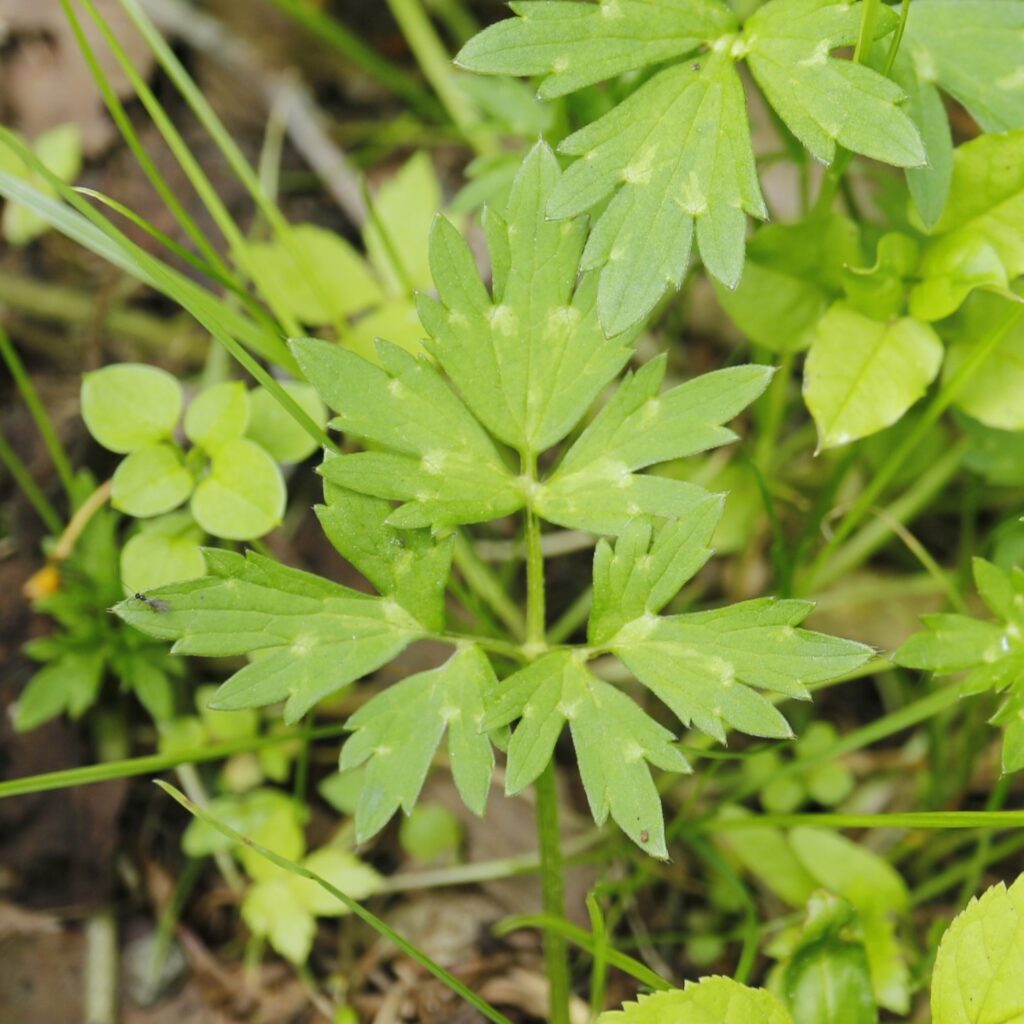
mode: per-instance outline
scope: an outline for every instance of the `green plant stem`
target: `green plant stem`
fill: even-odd
[[[921,830],[974,829],[1019,829],[1024,826],[1024,811],[926,811],[864,814],[824,813],[761,814],[735,817],[717,817],[698,823],[694,826],[697,831],[715,833],[763,828],[782,828],[815,827],[837,829],[898,829]]]
[[[509,597],[505,589],[489,567],[477,555],[471,541],[461,533],[456,536],[454,552],[454,562],[474,592],[482,598],[516,639],[522,639],[525,635],[526,630],[524,618],[519,608]]]
[[[562,859],[555,763],[553,755],[535,785],[537,831],[541,862],[543,908],[546,915],[558,919],[564,918],[564,865]],[[544,566],[540,522],[532,508],[528,505],[525,516],[527,606],[526,611],[526,651],[534,656],[541,653],[546,645],[546,604]],[[564,936],[549,929],[544,932],[544,949],[549,988],[549,1024],[568,1024],[570,988],[567,947]],[[532,481],[536,479],[536,458],[533,453],[523,452],[521,458],[523,475]]]
[[[871,482],[847,513],[836,529],[831,539],[812,564],[805,575],[805,592],[817,585],[819,575],[831,556],[861,522],[910,456],[982,365],[1024,315],[1024,304],[1012,303],[1009,307],[1004,318],[989,334],[978,341],[969,357],[949,380],[945,381],[914,427],[890,454],[876,472]]]
[[[257,737],[248,737],[230,742],[166,754],[155,754],[69,769],[0,782],[0,799],[28,794],[97,783],[114,779],[156,774],[182,765],[221,760],[234,755],[292,742],[302,736],[301,730],[294,729],[281,733]],[[341,736],[345,731],[343,724],[317,728],[310,735],[311,741]]]
[[[0,325],[0,353],[37,427],[59,477],[69,502],[73,501],[74,485],[74,474],[66,452],[30,378],[27,373],[6,331]]]
[[[992,844],[992,832],[986,829],[978,838],[977,845],[973,856],[966,860],[970,871],[965,875],[957,903],[962,906],[976,893]],[[998,812],[1005,803],[1009,795],[1011,786],[1011,777],[1004,775],[997,783],[989,795],[985,810],[989,812]]]
[[[419,83],[416,79],[389,61],[363,42],[361,38],[334,16],[324,13],[311,4],[295,0],[266,0],[273,6],[287,15],[395,95],[405,101],[422,115],[435,119],[445,119],[445,110]]]
[[[866,62],[870,47],[874,40],[876,27],[881,11],[881,0],[863,0],[860,29],[853,57],[854,61],[862,64]]]
[[[481,861],[430,870],[398,873],[383,879],[379,891],[383,893],[397,893],[474,884],[538,872],[542,866],[538,852],[529,852],[488,861]],[[575,860],[594,847],[604,838],[603,830],[595,828],[565,842],[561,850],[563,861]]]
[[[936,495],[942,491],[959,469],[970,443],[963,438],[922,474],[906,492],[879,513],[844,545],[833,551],[831,557],[817,570],[816,575],[810,576],[797,587],[797,593],[806,593],[803,587],[812,584],[823,587],[844,576],[863,563],[894,534],[893,525],[901,527],[929,505]]]
[[[176,773],[184,791],[195,805],[206,810],[209,804],[208,796],[194,764],[184,764],[176,767]],[[215,850],[212,855],[219,871],[231,891],[239,895],[243,891],[244,882],[230,852],[225,850]]]
[[[543,906],[546,916],[558,920],[564,919],[564,867],[559,830],[555,765],[553,757],[535,783],[537,829],[540,849]],[[570,982],[567,945],[564,936],[554,929],[546,928],[544,934],[544,948],[546,971],[549,984],[549,1024],[569,1024]]]
[[[911,906],[917,906],[926,903],[950,889],[974,873],[976,866],[973,860],[965,860],[961,859],[942,872],[932,875],[911,892]],[[994,843],[985,851],[982,864],[983,868],[1012,857],[1024,850],[1024,834],[1016,832],[998,843]]]
[[[891,73],[901,45],[903,40],[910,9],[910,0],[902,0],[900,14],[900,19],[887,55],[886,61],[883,69],[883,73],[887,78]]]
[[[63,530],[63,523],[55,508],[33,479],[26,466],[7,441],[3,434],[0,434],[0,463],[4,466],[51,533],[58,536]]]
[[[494,144],[478,131],[479,118],[475,107],[454,82],[451,59],[424,9],[420,0],[387,0],[390,9],[424,74],[444,106],[450,118],[477,153],[493,152]]]
[[[562,918],[543,915],[519,915],[507,918],[495,926],[494,933],[500,937],[526,928],[543,928],[549,933],[555,932],[594,957],[596,949],[593,937],[583,929]],[[663,991],[672,988],[671,984],[640,961],[620,952],[611,946],[603,948],[603,954],[609,964],[628,974],[654,990]]]

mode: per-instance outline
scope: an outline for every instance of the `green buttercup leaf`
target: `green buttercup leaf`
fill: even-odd
[[[241,910],[243,918],[254,934],[264,936],[278,953],[297,964],[305,964],[312,949],[317,917],[340,916],[348,912],[346,907],[318,884],[310,879],[292,874],[278,873],[248,889],[243,900]],[[325,847],[312,853],[301,862],[302,866],[355,900],[362,900],[380,890],[381,877],[352,854],[334,847]]]
[[[120,569],[123,586],[128,593],[144,592],[167,584],[200,577],[204,574],[206,565],[201,548],[203,534],[189,514],[175,513],[149,521],[125,543],[120,556]]]
[[[312,340],[294,341],[293,349],[308,379],[316,386],[327,405],[340,414],[331,425],[372,443],[377,450],[327,458],[321,470],[327,480],[342,487],[405,503],[389,516],[389,524],[404,528],[478,522],[514,512],[524,504],[521,482],[512,475],[481,425],[433,367],[398,348],[381,342],[379,350],[382,368],[334,345]]]
[[[408,815],[415,804],[436,751],[445,732],[452,774],[462,799],[477,814],[484,813],[494,762],[490,739],[480,728],[484,718],[484,695],[498,684],[486,655],[471,645],[457,652],[442,667],[415,675],[387,688],[361,708],[349,719],[346,727],[355,734],[343,746],[339,767],[342,772],[367,764],[355,814],[357,837],[362,842],[378,832],[401,807]]]
[[[767,98],[789,128],[817,159],[827,163],[833,159],[837,145],[898,167],[922,166],[927,158],[917,128],[900,105],[905,95],[894,83],[864,65],[830,56],[833,50],[857,42],[861,21],[861,5],[823,0],[772,0],[753,14],[745,24],[743,38],[751,71]],[[883,7],[877,35],[886,35],[894,26],[894,14]]]
[[[644,318],[667,289],[680,287],[695,234],[707,271],[731,288],[739,281],[743,263],[746,214],[762,218],[767,215],[757,178],[746,115],[743,87],[730,54],[716,49],[697,63],[677,65],[659,73],[614,110],[564,140],[559,151],[581,157],[564,173],[547,206],[550,216],[571,217],[582,213],[614,192],[614,197],[597,219],[583,256],[583,269],[602,268],[597,308],[607,333],[621,332]]]
[[[118,364],[84,375],[81,390],[82,415],[89,432],[105,448],[121,454],[170,438],[179,420],[183,401],[181,387],[173,376],[157,368],[140,364]]]
[[[487,74],[518,75],[547,75],[539,88],[541,97],[554,98],[627,71],[666,61],[696,49],[702,43],[735,29],[735,15],[719,0],[669,0],[654,6],[640,0],[618,0],[596,4],[580,2],[535,2],[520,0],[509,5],[517,17],[489,27],[469,41],[457,55],[455,62],[466,69]]]
[[[594,676],[579,658],[568,652],[550,653],[503,682],[490,701],[483,727],[490,730],[520,719],[508,747],[507,793],[516,793],[535,780],[546,766],[565,723],[569,724],[581,777],[591,811],[599,826],[610,816],[631,839],[654,857],[667,857],[661,801],[646,762],[671,772],[689,772],[685,757],[672,745],[673,735],[648,716],[624,693]]]
[[[252,269],[261,292],[274,297],[276,304],[288,310],[303,323],[315,326],[328,324],[379,304],[384,296],[380,285],[360,254],[338,234],[309,224],[291,227],[292,242],[305,256],[301,263],[295,259],[289,246],[280,241],[249,244],[246,255],[246,266]],[[309,278],[312,271],[317,275],[314,279]]]
[[[247,540],[262,536],[280,524],[285,508],[286,490],[279,468],[268,453],[251,441],[240,438],[222,443],[213,454],[209,475],[197,485],[191,501],[191,510],[196,521],[208,534],[226,539]]]
[[[614,548],[605,540],[600,541],[595,552],[593,574],[593,601],[588,630],[588,642],[597,645],[607,642],[627,623],[646,615],[659,612],[712,555],[710,542],[721,516],[723,500],[721,495],[709,495],[685,517],[667,523],[656,532],[650,520],[636,519],[628,524]]]
[[[715,281],[715,290],[721,304],[738,327],[754,342],[776,352],[800,351],[809,347],[814,339],[818,322],[835,299],[841,297],[844,267],[861,265],[862,255],[858,225],[848,218],[834,214],[794,224],[770,224],[760,229],[748,243],[743,275],[735,290]]]
[[[988,690],[1006,694],[1006,700],[991,722],[1005,727],[1002,757],[1003,771],[1009,773],[1024,768],[1024,660],[1024,570],[1016,568],[1008,572],[982,559],[976,558],[973,564],[975,581],[982,598],[996,619],[995,623],[959,614],[934,614],[921,617],[926,631],[913,635],[895,652],[894,661],[903,666],[934,672],[941,675],[966,672],[963,687],[965,693],[979,693]]]
[[[328,483],[325,487],[325,504],[315,510],[325,534],[338,551],[372,583],[382,595],[394,597],[396,601],[428,629],[442,630],[445,620],[445,599],[455,535],[436,540],[427,529],[397,529],[387,524],[393,508],[387,501],[340,488]]]
[[[783,738],[793,735],[782,714],[753,688],[801,699],[809,697],[806,685],[841,675],[864,664],[873,652],[864,645],[797,628],[813,607],[802,601],[777,601],[769,598],[749,601],[716,610],[659,618],[649,613],[627,624],[605,644],[687,726],[692,725],[723,742],[727,725],[752,735]]]
[[[383,881],[379,873],[346,850],[328,846],[314,851],[302,861],[303,866],[355,900],[363,900],[381,890]],[[339,917],[348,913],[348,909],[320,885],[307,878],[290,876],[290,888],[294,898],[303,906],[318,917]]]
[[[1024,952],[1024,878],[1019,878],[1008,888],[1003,882],[993,886],[955,918],[940,942],[932,979],[931,1006],[933,1024],[1011,1024],[1024,1016],[1024,980],[1019,969]]]
[[[1024,431],[1024,322],[1018,320],[959,391],[955,400],[956,406],[986,426],[1005,431]],[[970,298],[964,306],[962,319],[955,332],[955,339],[948,352],[943,374],[947,377],[953,377],[971,357],[978,339],[995,329],[1005,316],[1007,305],[1005,297],[979,292]]]
[[[221,710],[254,707],[285,701],[284,721],[293,723],[325,696],[338,691],[390,660],[422,633],[422,628],[394,602],[363,595],[314,575],[286,568],[253,553],[245,557],[224,551],[207,550],[207,577],[160,588],[147,595],[149,602],[130,598],[117,606],[117,614],[149,636],[175,641],[174,652],[212,657],[254,655],[252,663],[234,674],[218,691],[214,705]]]
[[[559,150],[579,158],[563,176],[547,205],[550,217],[573,217],[612,197],[600,212],[583,257],[583,269],[601,269],[597,308],[606,333],[618,333],[643,319],[667,290],[681,284],[694,236],[707,271],[729,288],[738,283],[743,265],[746,215],[767,217],[754,163],[738,61],[746,59],[756,80],[789,129],[820,159],[830,162],[838,145],[899,166],[923,166],[927,156],[917,128],[900,105],[905,97],[898,85],[864,65],[830,56],[833,51],[857,41],[861,20],[860,5],[828,0],[774,0],[753,13],[741,31],[729,7],[719,2],[647,4],[629,0],[604,0],[596,5],[574,2],[526,2],[512,5],[517,18],[490,27],[466,44],[457,59],[464,68],[490,74],[546,74],[541,95],[560,95],[612,75],[677,58],[686,58],[656,73],[615,108],[563,141]],[[877,35],[887,35],[897,23],[892,11],[882,7]]]
[[[918,272],[922,280],[911,292],[911,314],[922,319],[939,320],[955,312],[974,288],[986,286],[1003,289],[1024,272],[1024,129],[1000,134],[982,136],[956,148],[948,202],[927,243]]]
[[[687,983],[685,988],[639,996],[636,1002],[626,1004],[623,1010],[604,1012],[598,1019],[597,1024],[685,1024],[788,1024],[793,1024],[790,1014],[776,996],[762,989],[751,988],[725,977],[709,977],[694,983]]]
[[[282,464],[291,464],[303,461],[316,450],[316,442],[302,426],[283,408],[278,400],[264,388],[258,388],[249,393],[250,413],[246,436],[270,454],[275,461]],[[327,419],[326,410],[315,389],[309,384],[292,381],[284,381],[280,384],[319,427],[325,427]]]
[[[773,374],[769,367],[742,366],[709,373],[659,394],[665,370],[665,359],[655,358],[634,375],[629,376],[568,451],[554,474],[540,488],[535,499],[537,509],[546,519],[562,526],[618,535],[636,516],[680,517],[707,501],[708,493],[695,485],[662,477],[639,475],[636,471],[658,463],[686,457],[733,441],[737,435],[724,426],[764,390]]]
[[[294,898],[291,881],[292,876],[282,876],[251,887],[246,893],[240,909],[242,918],[253,934],[264,937],[275,951],[293,963],[304,964],[309,957],[315,934],[315,917]]]
[[[503,218],[488,209],[485,220],[494,273],[493,296],[479,280],[473,256],[459,233],[444,219],[437,220],[431,236],[431,263],[441,302],[421,295],[417,307],[431,337],[427,344],[478,419],[499,439],[520,451],[541,452],[559,441],[577,424],[602,389],[620,371],[630,355],[629,337],[606,338],[596,318],[596,277],[588,275],[578,282],[578,267],[586,233],[583,221],[552,223],[545,215],[546,203],[560,180],[558,162],[542,142],[527,155],[513,185]]]
[[[200,392],[186,410],[184,425],[186,435],[191,442],[213,454],[223,443],[242,437],[245,433],[250,417],[250,405],[248,392],[241,382],[230,381],[215,385]]]
[[[112,478],[111,491],[111,502],[114,508],[131,516],[142,518],[163,514],[177,508],[192,495],[195,481],[185,465],[180,452],[169,444],[149,444],[133,450],[119,465]]]
[[[881,322],[859,312],[846,303],[835,303],[818,324],[816,336],[807,358],[804,382],[804,397],[818,427],[819,447],[825,449],[840,446],[878,431],[897,421],[925,392],[942,365],[943,346],[936,332],[927,324],[908,317]]]

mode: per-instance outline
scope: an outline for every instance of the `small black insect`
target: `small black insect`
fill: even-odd
[[[639,835],[641,842],[646,843],[649,841],[650,836],[648,830],[641,830]]]
[[[165,601],[149,597],[142,593],[136,591],[134,598],[145,603],[156,613],[164,613],[170,611],[170,605]]]
[[[695,62],[691,65],[693,72],[699,72],[701,69],[701,65],[699,62]]]

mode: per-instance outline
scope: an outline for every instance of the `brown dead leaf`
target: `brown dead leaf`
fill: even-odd
[[[75,40],[74,34],[57,0],[0,0],[0,27],[6,32],[9,50],[0,66],[0,94],[4,121],[32,138],[60,124],[72,122],[80,126],[85,154],[93,156],[105,149],[115,137],[115,128],[106,111],[100,93]],[[154,59],[117,0],[96,0],[96,5],[143,77],[149,77]],[[121,98],[132,94],[128,79],[105,46],[98,30],[86,14],[81,15],[82,26],[110,83]]]

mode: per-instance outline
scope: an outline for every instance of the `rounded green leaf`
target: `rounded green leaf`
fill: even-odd
[[[116,509],[128,515],[141,518],[159,515],[175,509],[187,499],[193,490],[194,479],[185,466],[179,453],[168,444],[150,444],[131,452],[118,466],[112,480],[111,504]]]
[[[191,508],[196,521],[207,533],[220,538],[234,540],[249,540],[262,536],[280,524],[285,509],[286,489],[280,470],[269,454],[251,440],[237,439],[222,444],[213,455],[210,475],[197,486],[192,499]]]
[[[933,1024],[1012,1024],[1024,1019],[1024,972],[1019,968],[1024,960],[1024,875],[1008,889],[1003,883],[990,888],[955,919],[943,937],[939,948],[932,979],[931,1002]]]
[[[193,443],[202,447],[211,453],[224,442],[241,437],[245,434],[250,418],[250,407],[249,396],[243,383],[235,381],[228,381],[210,387],[198,394],[186,410],[184,426],[186,435]]]
[[[84,375],[81,392],[82,416],[89,431],[100,444],[111,451],[124,454],[171,436],[181,414],[182,396],[180,385],[172,375],[160,369],[140,364],[118,364]]]
[[[128,593],[144,592],[166,584],[201,577],[205,572],[205,560],[201,551],[202,533],[188,513],[182,512],[164,516],[147,523],[141,531],[130,538],[122,549],[120,562],[122,583]]]
[[[263,388],[257,388],[250,395],[250,415],[247,436],[266,451],[279,463],[288,464],[300,462],[309,456],[317,447],[317,442],[291,415],[270,392]],[[281,384],[287,392],[318,426],[325,427],[327,420],[326,408],[312,385],[300,382],[286,381]]]
[[[822,319],[805,365],[804,397],[818,428],[821,449],[840,446],[876,432],[896,422],[920,398],[942,366],[943,346],[931,326],[909,318],[878,322],[843,303],[835,303]]]

